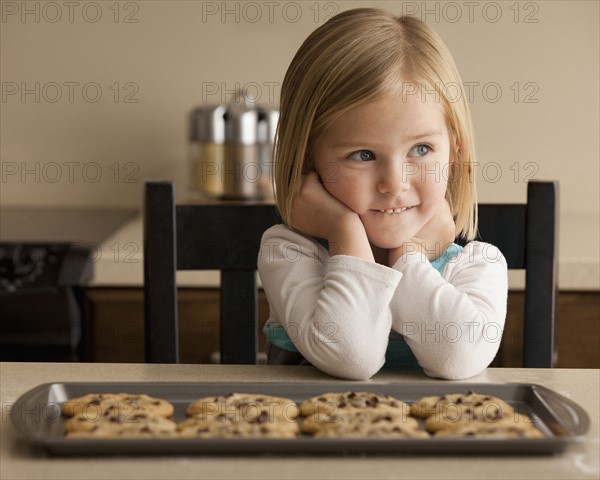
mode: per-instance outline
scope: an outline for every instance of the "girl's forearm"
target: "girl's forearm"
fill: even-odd
[[[507,271],[505,259],[494,246],[474,242],[467,245],[459,255],[448,263],[442,275],[430,266],[423,254],[414,254],[401,257],[393,267],[404,274],[390,305],[393,319],[393,330],[403,335],[409,346],[428,375],[451,379],[467,378],[480,372],[488,366],[498,350],[506,315]]]
[[[374,262],[374,257],[365,229],[358,215],[348,215],[341,219],[336,226],[331,232],[328,239],[330,250],[330,255],[346,255],[355,257]]]

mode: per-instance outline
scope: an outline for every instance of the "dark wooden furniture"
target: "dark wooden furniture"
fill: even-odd
[[[86,312],[84,319],[89,325],[90,337],[88,345],[90,356],[86,361],[105,363],[145,363],[144,328],[144,288],[132,287],[89,287],[85,293]],[[600,291],[559,291],[556,317],[555,336],[558,368],[600,368]],[[220,347],[220,292],[219,288],[178,287],[179,357],[181,363],[190,364],[212,363],[217,361]],[[523,336],[524,292],[520,290],[509,291],[507,318],[500,349],[491,366],[500,368],[523,367]],[[258,300],[259,310],[258,322],[259,363],[264,360],[266,348],[266,337],[260,333],[269,313],[269,309],[264,292],[259,288]]]
[[[524,311],[523,367],[546,368],[555,366],[555,317],[557,298],[558,187],[558,182],[550,182],[530,181],[527,187],[527,204],[479,204],[479,238],[483,241],[496,245],[505,256],[509,269],[525,269],[526,273]]]
[[[234,364],[253,364],[257,362],[257,287],[256,274],[258,253],[263,232],[272,225],[280,222],[275,206],[268,204],[228,203],[204,205],[175,205],[173,184],[169,182],[148,182],[146,186],[144,236],[144,273],[146,361],[150,363],[179,363],[178,323],[176,277],[176,270],[221,270],[221,320],[220,331],[221,363]]]
[[[221,271],[221,314],[220,337],[222,363],[256,363],[257,346],[256,265],[261,235],[268,227],[280,221],[274,205],[248,204],[175,205],[173,187],[170,182],[149,182],[146,186],[146,203],[144,233],[144,287],[146,362],[175,363],[179,361],[178,320],[175,270],[209,269]],[[558,186],[553,182],[529,182],[526,204],[479,204],[479,239],[498,246],[507,259],[509,269],[526,269],[526,281],[524,315],[523,367],[551,367],[555,365],[554,339],[557,277],[557,232]]]

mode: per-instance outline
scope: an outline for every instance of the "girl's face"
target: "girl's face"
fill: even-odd
[[[332,122],[315,144],[313,152],[313,162],[327,191],[360,216],[370,242],[378,247],[386,249],[395,248],[408,241],[431,219],[441,206],[444,200],[449,173],[450,149],[450,139],[441,105],[431,93],[422,98],[419,92],[413,95],[383,98],[353,108]]]

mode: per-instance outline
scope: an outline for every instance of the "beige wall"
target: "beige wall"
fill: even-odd
[[[285,69],[304,38],[333,12],[370,4],[395,12],[413,13],[433,25],[452,50],[465,82],[469,81],[479,161],[479,188],[481,201],[524,201],[526,178],[557,179],[561,185],[561,211],[563,219],[562,256],[578,257],[580,263],[598,262],[599,173],[599,3],[595,1],[353,2],[202,2],[198,1],[72,2],[2,1],[1,50],[2,107],[0,130],[2,173],[0,197],[1,205],[141,205],[143,181],[154,178],[174,178],[180,198],[185,198],[188,184],[188,151],[186,139],[186,115],[191,108],[206,102],[219,102],[236,84],[261,87],[262,100],[276,102]],[[591,238],[591,247],[581,248],[581,238]],[[216,84],[217,94],[202,96]]]

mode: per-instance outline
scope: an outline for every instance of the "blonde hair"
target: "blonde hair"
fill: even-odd
[[[450,53],[438,35],[422,21],[410,16],[397,17],[380,9],[360,8],[340,13],[315,30],[303,43],[291,62],[283,81],[280,102],[280,114],[275,151],[275,192],[278,209],[284,221],[289,224],[292,203],[300,188],[302,174],[312,169],[311,152],[315,142],[331,122],[351,108],[384,96],[398,94],[400,87],[404,96],[407,83],[421,93],[434,94],[441,102],[450,134],[452,162],[449,169],[446,197],[455,219],[457,235],[471,241],[475,236],[477,227],[477,203],[474,176],[474,141],[470,114],[461,79]]]

